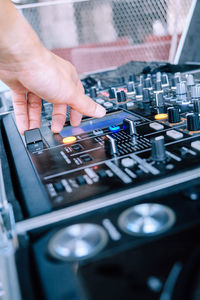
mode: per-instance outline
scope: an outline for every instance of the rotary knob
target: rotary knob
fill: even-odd
[[[168,119],[169,123],[178,123],[180,122],[180,118],[179,109],[176,107],[170,107],[167,109],[168,115]]]
[[[195,85],[191,87],[191,95],[192,99],[196,99],[200,98],[200,85],[198,84],[199,85]]]
[[[200,100],[199,99],[195,99],[193,102],[194,108],[194,112],[200,114]]]
[[[135,86],[134,82],[128,82],[127,87],[127,93],[135,93]]]
[[[162,90],[162,85],[161,81],[156,81],[155,86],[155,91],[157,92],[161,92]]]
[[[166,155],[164,140],[164,136],[160,136],[153,138],[151,141],[152,150],[151,151],[151,156],[152,160],[156,161],[157,162],[165,161],[167,156]]]
[[[144,82],[145,78],[144,80],[144,75],[140,75],[139,82],[142,86],[144,86]]]
[[[164,102],[163,93],[157,93],[156,96],[156,106],[159,107],[163,107],[164,106]]]
[[[143,87],[140,83],[139,85],[137,85],[135,89],[136,89],[136,96],[142,96],[143,92]]]
[[[126,95],[124,91],[122,90],[123,91],[119,91],[115,94],[117,95],[117,100],[118,102],[122,102],[126,101]]]
[[[116,98],[116,89],[112,87],[111,88],[110,87],[108,91],[109,95],[109,98],[112,99]]]
[[[106,135],[104,139],[105,143],[105,148],[106,154],[110,156],[114,156],[118,154],[118,149],[116,140],[110,135]]]
[[[122,77],[118,77],[118,83],[120,84],[124,84],[125,83],[125,79],[122,75]]]
[[[150,93],[149,89],[145,88],[144,90],[143,88],[143,102],[148,103],[150,103],[151,99]]]
[[[190,131],[196,131],[200,130],[199,117],[198,113],[190,113],[192,114],[188,114],[187,117],[187,129]]]
[[[186,82],[182,81],[181,82],[176,84],[176,94],[178,99],[185,101],[187,100],[187,89]]]
[[[186,78],[187,80],[187,86],[189,87],[190,86],[194,86],[195,82],[194,81],[194,76],[192,74],[188,74]]]
[[[133,82],[131,81],[136,82],[136,75],[135,74],[131,74],[130,76],[129,74],[129,81],[130,81]]]
[[[162,74],[161,77],[162,86],[164,87],[169,86],[169,84],[168,75],[166,74]]]
[[[144,82],[144,87],[148,89],[152,89],[152,83],[151,78],[146,78]]]

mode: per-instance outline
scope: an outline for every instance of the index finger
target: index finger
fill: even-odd
[[[74,90],[73,99],[70,99],[70,106],[75,110],[79,112],[80,114],[89,116],[99,118],[104,116],[106,112],[105,108],[98,104],[89,97],[88,96],[84,94],[84,89],[79,79],[74,86]]]

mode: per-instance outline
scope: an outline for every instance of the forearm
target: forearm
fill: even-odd
[[[17,125],[21,133],[28,129],[35,128],[40,126],[41,107],[41,98],[53,103],[52,127],[53,132],[58,132],[62,129],[65,122],[67,105],[71,105],[71,111],[70,118],[72,126],[77,126],[81,120],[82,114],[86,114],[90,116],[101,117],[105,114],[105,109],[84,94],[84,90],[74,67],[68,62],[58,57],[45,48],[42,44],[34,31],[23,17],[9,0],[0,0],[0,80],[4,81],[11,89]]]
[[[30,59],[30,55],[34,57],[38,57],[38,55],[41,55],[41,51],[43,51],[43,46],[40,42],[37,36],[31,27],[22,15],[18,11],[11,2],[10,0],[1,0],[0,3],[0,60],[0,64],[4,65],[5,60],[7,65],[9,61],[21,64],[23,60],[23,62]]]

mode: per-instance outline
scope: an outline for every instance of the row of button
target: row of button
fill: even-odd
[[[76,179],[77,184],[80,186],[84,185],[88,183],[86,177],[88,175],[88,179],[90,179],[90,183],[92,183],[91,179],[93,179],[94,182],[97,182],[98,180],[98,178],[103,179],[107,178],[108,176],[108,175],[104,169],[99,170],[96,172],[92,169],[89,168],[84,171],[89,174],[85,175],[79,175]],[[61,193],[65,191],[66,191],[66,189],[63,183],[63,179],[62,181],[58,181],[53,183],[53,186],[55,190],[57,193]],[[70,189],[70,193],[72,191],[71,187]],[[69,192],[69,187],[68,190]]]

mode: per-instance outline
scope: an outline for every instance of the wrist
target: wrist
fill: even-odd
[[[9,69],[9,66],[13,67],[22,68],[27,63],[32,61],[40,56],[42,56],[45,51],[45,49],[34,31],[25,19],[9,1],[5,0],[5,1],[0,2],[0,9],[5,9],[5,15],[1,18],[0,23],[0,41],[1,39],[0,48],[0,69]]]

